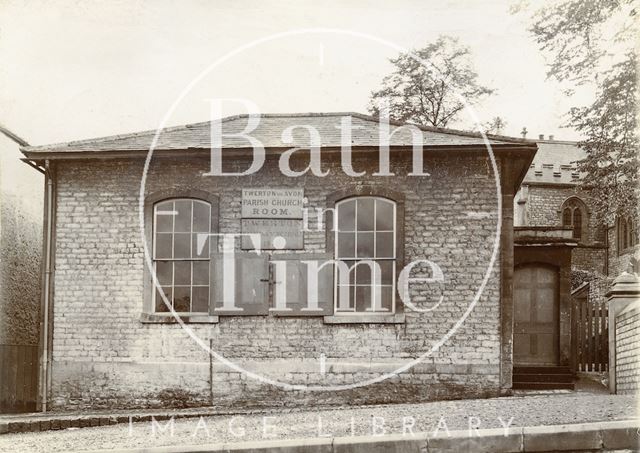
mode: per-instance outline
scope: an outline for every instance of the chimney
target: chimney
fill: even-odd
[[[544,134],[539,134],[539,140],[544,140]]]
[[[548,138],[548,140],[553,141],[554,139],[554,135],[549,135]]]

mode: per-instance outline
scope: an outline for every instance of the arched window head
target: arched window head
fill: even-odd
[[[562,226],[573,228],[573,237],[579,240],[583,238],[583,234],[585,230],[585,223],[587,219],[586,207],[583,201],[576,197],[571,197],[563,203],[561,211],[562,215]]]

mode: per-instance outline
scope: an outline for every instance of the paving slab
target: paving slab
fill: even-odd
[[[332,440],[329,438],[325,439],[309,439],[287,440],[263,441],[244,442],[237,444],[229,444],[225,445],[225,451],[232,453],[332,453]]]
[[[617,422],[604,422],[600,424],[601,433],[602,433],[603,448],[606,450],[615,450],[632,448],[634,450],[640,450],[640,422],[637,424],[630,424],[624,421],[620,422],[616,421]]]
[[[601,450],[603,444],[602,433],[597,423],[586,424],[550,426],[523,427],[523,437],[524,451],[569,451],[592,450]]]
[[[523,451],[523,435],[522,428],[495,429],[475,430],[471,431],[467,430],[452,431],[449,436],[444,433],[434,437],[428,437],[428,452],[476,452],[480,453],[485,452],[506,453],[519,452]]]
[[[399,435],[343,437],[333,439],[333,453],[421,453],[426,450],[427,445],[426,434],[417,434],[415,435]]]

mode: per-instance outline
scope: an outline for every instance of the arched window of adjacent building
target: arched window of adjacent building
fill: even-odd
[[[563,210],[563,216],[562,225],[565,226],[572,226],[572,210],[568,207]]]
[[[636,221],[627,216],[619,217],[617,221],[617,234],[618,252],[622,253],[638,244],[638,230]]]
[[[336,266],[336,287],[335,308],[336,314],[363,313],[395,313],[395,293],[397,262],[398,257],[396,236],[397,230],[397,210],[395,201],[383,197],[373,196],[357,196],[339,200],[335,206],[336,223],[337,229],[335,236],[335,258],[342,266]],[[338,273],[341,267],[348,270],[348,278]]]
[[[587,218],[586,207],[583,201],[576,197],[571,197],[563,203],[561,211],[562,219],[562,226],[573,228],[573,237],[579,240],[584,239],[585,233],[585,226]]]
[[[573,212],[573,236],[578,239],[582,238],[582,213],[580,208],[575,208]]]

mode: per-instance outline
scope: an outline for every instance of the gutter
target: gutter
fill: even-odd
[[[44,170],[38,165],[32,161],[26,158],[21,158],[20,160],[33,168],[44,175],[45,174],[45,170]]]
[[[40,147],[20,147],[21,151],[26,158],[35,161],[51,160],[94,159],[117,159],[130,158],[145,159],[149,152],[149,148],[97,150],[90,151],[86,150],[62,149],[39,150]],[[196,157],[201,156],[206,157],[210,156],[211,149],[204,147],[189,147],[185,148],[154,148],[154,157]],[[498,143],[490,145],[494,152],[507,152],[516,153],[533,152],[518,181],[523,180],[537,151],[536,144],[520,144]],[[423,145],[423,151],[443,151],[477,152],[488,153],[484,143],[477,143],[473,144],[435,145]],[[233,148],[225,148],[225,156],[232,157],[252,157],[253,147],[235,147]],[[373,142],[365,145],[352,145],[352,153],[365,153],[378,152],[380,143]],[[276,155],[291,149],[291,146],[265,146],[266,155]],[[338,144],[335,145],[323,145],[321,149],[322,153],[342,153],[342,147]],[[413,152],[413,145],[390,145],[390,152]]]

